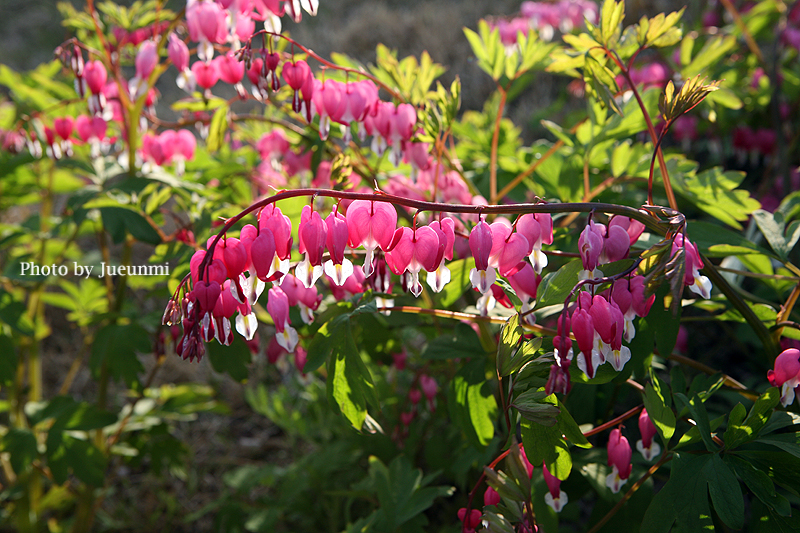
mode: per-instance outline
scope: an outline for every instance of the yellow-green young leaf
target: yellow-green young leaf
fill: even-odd
[[[682,65],[687,65],[691,62],[693,49],[695,42],[695,38],[689,35],[686,35],[681,42],[680,51],[680,60]]]
[[[553,43],[545,43],[539,39],[533,32],[526,35],[520,33],[518,42],[521,53],[520,65],[517,70],[517,77],[526,72],[533,69],[543,69],[551,59],[551,53],[556,49],[557,45]]]
[[[748,191],[741,189],[736,189],[744,178],[745,174],[737,171],[724,171],[719,167],[715,167],[696,175],[683,176],[675,175],[673,185],[678,192],[691,201],[702,210],[736,229],[741,229],[741,222],[747,220],[750,215],[761,207],[757,199],[751,197]]]
[[[688,64],[684,62],[684,67],[681,72],[682,77],[686,79],[699,74],[711,65],[715,63],[736,46],[736,38],[731,36],[718,36],[709,40],[692,60]],[[685,45],[682,43],[682,60]]]
[[[517,349],[519,343],[522,337],[523,331],[519,324],[519,314],[513,314],[502,327],[500,335],[500,341],[498,344],[496,361],[498,373],[502,376],[509,375],[506,373],[511,366],[511,360]]]
[[[474,31],[468,28],[464,28],[463,30],[466,37],[479,64],[482,62],[486,62],[488,58],[487,50],[480,36]]]
[[[602,43],[608,48],[613,48],[619,39],[621,32],[621,25],[624,18],[624,8],[625,10],[624,0],[617,2],[614,0],[605,0],[601,10],[601,22],[600,26],[602,38]]]
[[[681,18],[685,7],[679,11],[670,13],[668,16],[662,13],[653,18],[649,19],[644,41],[639,42],[648,47],[662,47],[671,46],[680,41],[682,37],[682,33],[681,29],[675,26]]]
[[[731,109],[740,109],[743,105],[743,103],[735,93],[729,89],[721,87],[718,90],[711,93],[706,97],[707,102],[718,104],[723,107]]]
[[[514,79],[518,71],[520,60],[520,55],[518,51],[514,50],[513,52],[505,56],[505,76],[510,79]],[[518,38],[522,36],[521,31],[518,35]]]
[[[496,28],[490,28],[488,24],[484,19],[478,22],[478,33],[465,28],[464,32],[472,47],[478,61],[478,66],[497,81],[502,75],[505,67],[505,48],[500,41],[499,30]]]
[[[227,116],[229,108],[226,104],[217,108],[210,123],[207,141],[207,148],[209,152],[217,151],[221,146],[228,127],[228,120]]]

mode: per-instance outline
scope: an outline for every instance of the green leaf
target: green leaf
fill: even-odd
[[[677,519],[674,531],[700,531],[714,529],[708,505],[707,479],[699,474],[711,460],[711,455],[693,455],[676,453],[672,463],[672,470],[667,484],[656,494],[646,512],[640,528],[641,533],[668,533]]]
[[[780,394],[778,388],[772,387],[759,397],[744,420],[737,424],[732,413],[729,426],[725,433],[725,441],[726,449],[734,449],[743,444],[755,439],[770,418],[773,410],[780,400]],[[736,418],[740,417],[737,412]]]
[[[115,244],[120,244],[125,240],[126,232],[138,240],[147,243],[156,245],[161,243],[161,239],[158,233],[141,213],[132,209],[121,207],[103,207],[98,209],[101,213],[104,226]]]
[[[206,344],[207,354],[214,370],[221,373],[227,373],[235,380],[242,382],[246,381],[249,376],[249,370],[248,366],[251,361],[251,352],[244,339],[238,336],[234,336],[234,340],[230,346],[224,346],[214,341]]]
[[[718,454],[714,454],[706,463],[702,473],[707,480],[713,506],[719,516],[725,524],[734,529],[741,529],[744,525],[744,503],[740,486],[736,477],[729,467],[724,463]]]
[[[533,361],[536,354],[541,347],[542,341],[542,337],[536,337],[524,343],[511,359],[507,368],[501,369],[501,376],[505,376],[513,374],[517,372],[529,363]],[[553,360],[549,358],[545,359],[542,355],[535,364],[540,364],[549,366]]]
[[[566,440],[579,447],[587,449],[592,447],[569,412],[560,400],[558,400],[558,407],[560,411],[558,417],[558,426]]]
[[[753,494],[773,511],[782,516],[791,516],[791,508],[787,499],[776,492],[774,484],[768,475],[763,471],[758,469],[749,462],[741,458],[734,454],[726,454],[723,459],[726,464],[733,469],[733,470]]]
[[[104,483],[107,464],[107,458],[92,442],[75,438],[65,434],[58,447],[53,450],[48,448],[48,464],[56,482],[61,484],[66,482],[70,471],[79,479],[89,485],[100,488]]]
[[[307,358],[304,368],[304,373],[309,373],[316,370],[330,358],[335,346],[344,343],[346,334],[349,327],[349,315],[340,315],[330,320],[322,325],[312,339],[308,347]]]
[[[656,293],[656,299],[652,306],[648,315],[640,320],[645,322],[653,328],[656,346],[660,354],[667,356],[673,352],[677,337],[680,325],[681,308],[678,306],[676,315],[668,308],[664,308],[664,299],[669,292],[669,286],[663,285]]]
[[[783,212],[779,211],[772,213],[760,209],[753,212],[753,216],[759,228],[769,243],[772,248],[781,259],[786,261],[789,254],[797,243],[800,238],[800,221],[795,221],[786,228]]]
[[[509,375],[512,364],[512,358],[516,352],[524,332],[519,323],[519,314],[513,314],[505,323],[501,329],[499,342],[497,347],[496,364],[498,374],[503,377]]]
[[[426,487],[434,476],[423,477],[421,470],[413,468],[409,460],[401,455],[397,455],[387,467],[380,459],[374,456],[369,456],[369,473],[367,479],[358,484],[359,488],[377,496],[379,503],[379,508],[372,522],[374,526],[370,531],[398,531],[400,527],[418,516],[433,505],[435,498],[451,496],[455,488],[446,486]]]
[[[736,46],[736,38],[731,36],[724,36],[720,35],[709,39],[700,51],[691,60],[691,62],[683,61],[684,51],[682,47],[682,64],[686,65],[681,71],[682,78],[686,79],[699,74],[718,61],[732,49]],[[690,52],[693,42],[689,45],[687,45]]]
[[[98,378],[102,366],[105,365],[112,379],[122,379],[129,388],[137,388],[138,382],[138,372],[143,372],[144,368],[136,353],[152,353],[152,342],[149,334],[140,326],[134,324],[122,325],[111,324],[103,327],[96,334],[92,348],[90,360],[90,367],[94,376]]]
[[[675,395],[676,403],[680,404],[680,409],[687,409],[695,422],[701,438],[709,451],[714,451],[718,450],[718,446],[714,442],[712,438],[710,421],[704,404],[696,394],[693,394],[690,399],[680,392]]]
[[[577,144],[577,142],[573,134],[570,133],[562,128],[557,124],[551,121],[547,120],[542,120],[541,125],[547,129],[560,140],[563,141],[566,146],[573,147]]]
[[[563,304],[566,298],[572,290],[579,280],[579,273],[584,268],[580,259],[576,259],[567,263],[557,271],[547,274],[542,281],[538,290],[539,295],[536,301],[535,309],[537,309],[551,305]]]
[[[496,416],[497,406],[495,398],[485,374],[486,362],[484,358],[477,358],[461,368],[452,380],[450,388],[451,402],[451,415],[465,432],[470,441],[480,447],[485,447],[495,435],[494,420]]]
[[[521,423],[522,429],[521,433],[526,455],[532,464],[538,465],[544,462],[551,473],[562,480],[566,480],[572,468],[572,462],[569,450],[565,440],[562,435],[560,424],[552,427],[543,426],[523,419]],[[554,394],[544,400],[558,406],[558,402]]]
[[[800,434],[796,433],[791,433],[787,434],[775,434],[759,438],[756,442],[763,443],[774,446],[796,457],[800,458]]]
[[[749,195],[749,191],[736,189],[745,177],[745,173],[736,171],[724,171],[718,166],[693,176],[674,174],[673,184],[675,189],[704,211],[725,223],[737,229],[742,229],[740,222],[746,220],[760,207],[760,203]]]
[[[718,224],[702,221],[691,221],[691,240],[697,245],[700,252],[706,254],[710,257],[724,257],[729,255],[752,254],[756,253],[760,254],[771,255],[768,250],[753,243],[749,239]]]
[[[600,26],[602,43],[608,48],[615,47],[621,34],[621,26],[625,13],[625,4],[623,0],[617,2],[614,0],[605,0],[601,9]]]
[[[641,20],[648,22],[645,24],[640,23],[640,27],[647,30],[644,33],[644,38],[639,38],[639,43],[647,47],[666,47],[674,45],[681,41],[683,34],[681,28],[676,26],[685,11],[685,7],[679,11],[668,14],[660,13],[655,17],[648,20],[644,18]]]
[[[659,387],[659,389],[655,388],[652,383],[648,383],[645,388],[644,400],[644,404],[650,418],[666,446],[674,433],[676,424],[675,416],[672,410],[668,405],[666,399],[670,397],[666,393],[665,389]]]
[[[477,334],[472,328],[465,324],[461,323],[456,323],[451,331],[429,341],[427,345],[422,353],[422,357],[426,359],[451,359],[469,357],[478,357],[486,355],[479,338]]]
[[[207,150],[210,152],[214,152],[220,149],[224,141],[225,135],[228,130],[228,119],[227,117],[229,109],[228,105],[221,105],[215,111],[209,126],[208,136],[206,143]]]
[[[513,401],[511,406],[518,410],[523,417],[528,420],[537,424],[550,427],[555,426],[560,411],[558,407],[550,403],[541,401],[549,395],[543,390],[530,389],[518,395]]]
[[[344,334],[338,337],[339,342],[333,345],[328,362],[327,369],[328,373],[327,382],[328,395],[339,408],[341,412],[351,423],[356,430],[361,431],[367,415],[367,403],[378,405],[378,397],[372,377],[366,365],[362,359],[354,340],[349,321],[348,320]]]
[[[526,500],[530,496],[524,493],[522,489],[512,477],[501,471],[496,471],[488,467],[484,467],[484,473],[486,478],[487,484],[497,491],[501,497],[514,501],[521,502]]]
[[[18,361],[16,351],[12,339],[6,335],[0,334],[0,384],[7,385],[13,383],[16,375]]]
[[[18,428],[10,428],[0,441],[3,451],[10,453],[9,461],[14,472],[19,475],[25,471],[38,456],[37,443],[35,436],[30,430]]]

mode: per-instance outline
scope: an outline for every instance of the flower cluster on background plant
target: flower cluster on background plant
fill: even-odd
[[[548,531],[582,526],[590,508],[589,530],[744,527],[746,519],[777,530],[796,527],[798,416],[775,406],[791,407],[800,379],[797,312],[800,278],[794,249],[800,235],[796,126],[787,120],[800,106],[797,30],[799,7],[764,1],[742,10],[728,0],[709,7],[700,29],[684,28],[681,11],[626,23],[624,1],[521,3],[520,12],[464,30],[479,68],[496,82],[496,90],[482,111],[460,110],[460,83],[437,82],[444,69],[427,55],[403,58],[381,46],[371,66],[340,54],[326,60],[281,31],[281,17],[318,13],[317,1],[190,0],[179,14],[154,1],[127,7],[90,1],[83,12],[64,7],[74,37],[55,50],[58,61],[25,75],[0,70],[12,103],[2,106],[1,210],[32,202],[39,207],[24,223],[3,225],[0,289],[0,374],[7,397],[0,458],[9,487],[7,518],[19,531],[35,531],[52,519],[75,531],[90,531],[114,481],[113,464],[178,468],[191,444],[173,437],[174,417],[219,409],[205,387],[154,385],[166,357],[210,361],[213,368],[244,382],[252,357],[263,355],[280,369],[285,385],[250,384],[247,402],[293,438],[302,438],[336,459],[323,464],[303,456],[287,471],[236,469],[215,506],[218,529],[332,528],[347,531]],[[573,79],[565,88],[579,103],[561,124],[541,121],[553,140],[526,141],[504,112],[545,71]],[[51,307],[63,308],[82,336],[83,351],[51,399],[42,388],[42,346],[51,331]],[[170,263],[170,279],[26,276],[22,263],[132,265],[145,243],[150,263]],[[299,495],[248,501],[247,489],[258,486],[279,495],[300,477],[303,463],[317,470],[320,499]],[[68,394],[84,364],[97,384],[97,401],[77,400]],[[172,77],[186,96],[168,105],[176,118],[168,119],[156,86]],[[702,356],[709,347],[751,355],[742,366]],[[124,403],[108,398],[115,380],[131,392]],[[705,334],[692,347],[679,345],[688,328]],[[317,407],[284,404],[294,390]],[[172,295],[163,314],[151,304],[168,290]],[[147,293],[144,312],[129,298]]]

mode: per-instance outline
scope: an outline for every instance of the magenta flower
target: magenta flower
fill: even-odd
[[[175,67],[181,72],[185,71],[189,66],[190,55],[187,44],[174,33],[172,33],[169,38],[169,42],[167,48],[168,57]]]
[[[274,286],[269,290],[268,295],[267,311],[273,320],[277,331],[276,338],[277,342],[289,353],[293,352],[299,340],[296,330],[289,323],[289,301],[287,295],[280,287]]]
[[[800,386],[800,350],[793,348],[789,348],[780,353],[775,360],[774,366],[774,370],[769,370],[767,375],[770,385],[781,388],[781,402],[784,407],[789,405],[793,402],[797,391],[797,387]]]
[[[308,78],[312,78],[313,84],[313,76],[307,63],[303,60],[299,60],[295,62],[288,62],[283,65],[282,76],[287,83],[294,91],[292,109],[296,112],[300,112],[301,108],[301,100],[299,92],[302,89]]]
[[[597,348],[603,355],[603,359],[609,362],[615,370],[621,371],[625,364],[632,357],[629,348],[622,345],[622,336],[625,325],[624,317],[621,311],[616,305],[600,295],[594,295],[590,311],[595,327],[600,339],[596,340]]]
[[[426,280],[429,286],[436,292],[440,292],[451,279],[450,271],[445,263],[445,259],[452,260],[455,237],[454,228],[454,222],[450,217],[446,217],[440,220],[431,222],[429,226],[435,231],[438,237],[439,241],[438,267],[433,271],[428,271]]]
[[[83,73],[83,78],[92,95],[98,95],[102,93],[107,81],[107,72],[103,63],[98,60],[86,62]]]
[[[305,205],[301,213],[298,235],[298,244],[299,252],[305,254],[304,259],[296,266],[295,274],[308,289],[320,278],[324,271],[322,262],[326,241],[326,225],[317,211],[313,211],[310,205]]]
[[[711,282],[706,276],[702,276],[699,271],[704,265],[696,245],[687,239],[685,239],[683,234],[679,234],[674,237],[672,248],[672,256],[676,253],[679,248],[684,248],[686,266],[685,271],[684,285],[688,287],[693,292],[706,299],[710,298],[711,288]]]
[[[291,221],[288,216],[282,214],[281,210],[272,204],[261,211],[259,222],[259,227],[262,232],[265,228],[270,230],[273,235],[275,242],[275,256],[266,281],[273,281],[278,280],[289,271],[292,245],[293,241],[291,233],[292,231]]]
[[[393,238],[397,222],[397,213],[394,207],[388,203],[363,200],[354,200],[347,209],[346,215],[349,243],[350,247],[355,249],[359,246],[364,246],[366,254],[363,266],[364,276],[369,277],[373,271],[373,258],[375,248],[380,248],[384,251],[388,250]]]
[[[592,276],[599,263],[600,257],[603,250],[604,240],[605,226],[601,224],[596,224],[591,220],[580,234],[579,241],[579,251],[582,261],[584,270],[588,276]]]
[[[548,493],[545,494],[545,503],[557,513],[559,513],[568,502],[568,495],[560,489],[561,481],[550,473],[546,465],[543,462],[543,473],[545,481],[548,487]]]
[[[473,287],[483,294],[487,293],[496,280],[496,273],[494,268],[489,266],[489,260],[493,245],[493,240],[492,229],[485,221],[481,220],[475,226],[470,233],[469,242],[470,249],[475,260],[476,266],[470,271],[470,280]]]
[[[523,258],[529,254],[531,248],[527,239],[521,233],[512,233],[512,229],[510,223],[505,218],[501,218],[490,225],[492,234],[492,245],[489,260],[489,265],[497,269],[501,275],[506,276],[515,271],[517,266]]]
[[[207,90],[214,86],[219,81],[220,75],[218,63],[213,61],[208,63],[201,61],[197,61],[190,67],[193,74],[197,85]]]
[[[333,281],[338,286],[342,286],[353,273],[354,269],[351,261],[343,256],[348,240],[348,232],[347,221],[344,215],[340,214],[336,208],[328,215],[325,221],[327,231],[326,236],[326,245],[330,255],[330,259],[324,263],[324,271]]]
[[[619,492],[621,486],[625,484],[630,475],[632,469],[631,458],[632,454],[630,445],[626,437],[622,436],[621,430],[618,428],[611,431],[608,446],[608,465],[613,467],[613,472],[606,477],[606,485],[615,493]]]
[[[419,384],[420,388],[431,406],[433,401],[439,389],[436,379],[425,374],[419,375]]]
[[[491,487],[487,487],[487,488],[484,494],[484,505],[487,506],[492,505],[496,506],[500,503],[501,499],[499,495],[496,490]]]
[[[653,439],[657,432],[655,426],[649,416],[646,409],[643,409],[638,420],[638,424],[642,438],[636,444],[637,449],[647,461],[652,461],[661,451],[659,444]]]
[[[320,116],[319,125],[319,135],[322,140],[326,140],[329,134],[331,121],[338,121],[345,112],[347,103],[345,100],[344,85],[340,82],[333,80],[320,81],[315,79],[314,82],[315,86],[312,99],[314,111]]]
[[[419,281],[419,272],[424,269],[428,272],[436,271],[441,260],[439,235],[428,225],[413,229],[406,227],[402,227],[397,229],[392,240],[391,249],[386,255],[387,264],[394,273],[400,275],[406,272],[410,273],[409,289],[417,298],[422,291],[422,286]]]
[[[244,76],[244,63],[238,60],[235,54],[231,51],[224,55],[219,56],[214,59],[220,74],[220,78],[223,82],[231,85],[235,85],[240,83]]]
[[[463,526],[462,531],[473,532],[480,526],[482,514],[480,510],[472,509],[467,516],[467,508],[460,508],[457,513],[459,521]]]
[[[599,350],[595,348],[595,337],[596,333],[592,315],[590,313],[590,308],[585,309],[578,307],[573,313],[571,320],[572,330],[578,345],[580,351],[577,357],[577,365],[590,379],[594,377],[598,366],[604,363],[603,355]]]
[[[250,250],[252,263],[258,278],[262,281],[266,282],[271,274],[274,262],[276,258],[276,246],[275,239],[271,231],[267,228],[262,228],[257,236],[251,243]]]

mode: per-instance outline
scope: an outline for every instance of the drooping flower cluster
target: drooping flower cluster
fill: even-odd
[[[631,245],[636,242],[644,230],[642,223],[623,217],[615,216],[609,222],[608,226],[590,221],[581,233],[578,245],[583,268],[579,277],[590,283],[591,290],[579,290],[575,302],[563,312],[558,321],[557,336],[553,339],[556,364],[552,366],[546,389],[549,393],[556,392],[568,393],[571,387],[568,370],[574,354],[572,339],[568,336],[571,331],[577,344],[576,364],[590,379],[595,377],[598,367],[607,362],[619,372],[631,358],[630,349],[621,342],[632,342],[635,335],[634,318],[647,316],[656,296],[647,294],[644,276],[636,274],[606,279],[599,267],[628,257]],[[684,284],[692,291],[705,298],[710,298],[711,285],[709,279],[699,273],[703,263],[696,245],[679,233],[673,240],[671,255],[683,250],[686,266]],[[598,283],[609,283],[608,288],[599,293],[594,290]]]
[[[172,302],[165,315],[165,322],[176,323],[182,319],[185,333],[179,351],[184,358],[193,359],[203,356],[198,344],[214,339],[223,344],[231,343],[233,327],[247,339],[252,339],[257,324],[252,307],[270,282],[267,307],[277,330],[277,340],[285,350],[292,352],[298,343],[297,333],[289,322],[289,307],[299,306],[304,321],[311,322],[321,297],[315,286],[324,274],[331,291],[338,297],[362,293],[368,286],[380,294],[391,291],[390,273],[400,276],[403,288],[417,297],[424,290],[420,279],[423,269],[427,274],[424,278],[432,291],[441,291],[451,278],[445,262],[454,258],[455,220],[444,215],[426,225],[397,227],[397,210],[388,202],[356,199],[345,208],[341,201],[325,218],[309,204],[303,209],[297,232],[298,252],[303,256],[290,275],[293,240],[291,220],[271,203],[260,212],[258,226],[245,225],[237,238],[229,235],[209,239],[207,250],[196,251],[191,261],[191,284],[184,289],[186,296],[182,303]],[[527,255],[541,268],[541,242],[552,242],[552,224],[549,215],[525,215],[517,221],[517,232],[512,231],[511,223],[494,222],[491,226],[482,221],[476,227],[487,231],[482,249],[476,248],[476,265],[492,271],[492,284],[496,278],[495,270],[508,279],[526,306],[534,299],[540,278],[531,264],[523,260]],[[354,268],[347,251],[364,247],[365,259],[362,268]],[[499,297],[505,297],[498,285]]]

